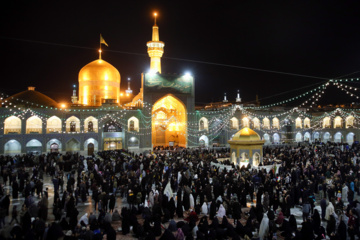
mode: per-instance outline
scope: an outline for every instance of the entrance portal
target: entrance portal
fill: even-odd
[[[167,95],[159,100],[153,105],[152,114],[152,142],[153,146],[177,146],[186,147],[187,143],[187,114],[186,109],[183,103],[172,95]]]
[[[94,152],[94,144],[93,143],[89,143],[88,146],[88,156],[91,156]]]

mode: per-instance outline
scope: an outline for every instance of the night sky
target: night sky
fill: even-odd
[[[122,89],[126,89],[126,79],[131,76],[134,93],[138,93],[140,85],[140,73],[148,71],[150,61],[147,55],[146,42],[150,40],[153,22],[153,12],[157,11],[159,16],[157,21],[160,33],[160,40],[165,42],[165,50],[162,62],[162,73],[183,73],[189,70],[195,78],[196,104],[222,100],[225,91],[230,99],[234,99],[238,88],[244,102],[252,102],[258,92],[262,105],[279,101],[303,92],[310,87],[295,90],[306,86],[319,84],[329,79],[360,71],[360,1],[301,1],[237,1],[230,1],[227,5],[219,1],[55,1],[23,1],[8,1],[7,7],[2,8],[0,41],[2,46],[1,83],[0,91],[11,95],[24,90],[31,85],[41,92],[59,101],[69,101],[72,93],[72,85],[78,83],[78,73],[83,66],[98,58],[99,34],[101,33],[110,47],[103,47],[103,59],[109,62],[119,70],[122,78]],[[335,91],[329,91],[325,98],[331,102],[345,102],[353,100]],[[308,77],[294,76],[251,70],[247,70],[242,67],[284,72],[312,76]],[[360,78],[360,72],[347,76]],[[289,93],[270,97],[285,92]]]

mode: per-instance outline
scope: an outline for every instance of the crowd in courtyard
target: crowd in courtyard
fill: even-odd
[[[307,144],[296,146],[264,147],[264,157],[267,167],[252,168],[243,166],[241,168],[228,160],[220,163],[216,159],[230,157],[229,149],[193,149],[175,148],[171,150],[158,149],[141,154],[130,153],[123,150],[98,152],[90,158],[68,153],[63,155],[56,153],[42,155],[0,156],[2,183],[0,190],[0,223],[2,230],[0,238],[21,239],[115,239],[121,235],[141,239],[262,239],[353,239],[360,238],[360,204],[356,199],[359,194],[360,184],[359,146],[351,145],[327,144]],[[43,184],[45,175],[52,180],[53,198],[49,199],[49,188]],[[91,211],[80,213],[77,206],[91,201]],[[21,196],[25,199],[21,205],[15,205],[10,203]],[[302,216],[294,216],[294,207],[301,209]],[[10,224],[10,230],[6,235],[3,230]],[[120,197],[122,204],[115,204]]]

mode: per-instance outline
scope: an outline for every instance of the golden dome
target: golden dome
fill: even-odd
[[[246,128],[244,128],[240,130],[233,136],[231,140],[234,141],[257,141],[261,140],[260,136],[254,131],[252,129],[248,128],[244,127]]]
[[[81,104],[97,106],[101,106],[103,99],[116,99],[119,104],[120,88],[120,83],[121,79],[119,71],[113,66],[109,63],[101,59],[97,59],[84,66],[79,73],[79,100]]]

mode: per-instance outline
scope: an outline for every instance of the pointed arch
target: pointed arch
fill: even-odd
[[[280,124],[279,119],[275,117],[275,118],[272,119],[272,125],[273,129],[280,129]]]
[[[56,116],[51,116],[53,117],[48,118],[46,124],[46,132],[49,133],[61,133],[62,131],[62,122],[60,118]]]
[[[302,142],[303,141],[303,137],[301,133],[299,132],[298,132],[295,137],[295,141],[298,142]]]
[[[139,131],[139,119],[134,116],[133,116],[129,118],[128,121],[128,131],[140,132]]]
[[[346,139],[346,140],[349,145],[352,145],[354,143],[355,139],[355,134],[352,132],[351,132],[347,134]]]
[[[60,141],[57,139],[52,139],[48,141],[46,145],[46,151],[49,152],[58,152],[62,150],[62,145],[61,141]]]
[[[304,141],[307,142],[311,143],[312,141],[311,140],[311,136],[309,132],[306,132],[304,135]]]
[[[323,142],[325,143],[329,141],[330,141],[331,136],[329,132],[325,132],[323,135]]]
[[[21,152],[21,146],[20,142],[19,142],[16,140],[9,140],[9,141],[5,143],[4,148],[4,154],[11,154],[9,155],[20,154]]]
[[[310,128],[311,127],[310,120],[307,116],[304,120],[304,128]]]
[[[244,117],[242,120],[242,127],[245,128],[243,127],[250,128],[250,121],[248,117]]]
[[[13,133],[21,134],[21,119],[15,116],[11,116],[7,118],[6,118],[4,122],[4,134],[15,134]]]
[[[234,117],[230,119],[230,127],[231,129],[235,129],[238,130],[239,128],[239,122],[237,118],[235,117]]]
[[[252,122],[253,120],[253,128],[257,130],[260,130],[260,120],[259,119],[255,117],[256,118],[253,118]]]
[[[278,133],[274,133],[273,136],[273,142],[278,144],[279,142],[280,144],[280,135]]]
[[[270,129],[270,121],[266,116],[263,120],[263,129]]]
[[[322,122],[323,122],[323,128],[330,128],[331,126],[331,121],[330,117],[325,117]]]
[[[207,136],[206,135],[202,135],[199,139],[199,142],[200,146],[207,147],[209,146],[209,140]]]
[[[66,132],[80,132],[80,121],[77,117],[73,116],[72,116],[68,118],[65,123],[66,123]]]
[[[342,128],[342,124],[343,120],[340,116],[336,116],[334,119],[333,124],[334,129],[338,128]]]
[[[68,142],[67,140],[66,147],[66,151],[67,151],[71,152],[80,151],[80,143],[77,139],[73,138],[71,138]]]
[[[96,117],[91,116],[87,117],[84,121],[84,128],[85,132],[92,132],[97,133],[98,131],[98,119],[94,118]]]
[[[301,129],[302,127],[302,120],[299,116],[297,119],[296,117],[295,124],[295,128],[297,129]]]
[[[201,119],[200,117],[199,124],[199,131],[205,130],[208,131],[208,119],[206,117],[202,117]]]
[[[169,146],[171,145],[185,147],[187,146],[187,112],[185,104],[178,98],[171,94],[168,94],[158,100],[153,104],[152,113],[152,142],[153,146]],[[164,114],[160,113],[163,112]]]
[[[349,115],[345,120],[346,124],[346,128],[353,128],[354,126],[354,117],[351,115]]]
[[[334,136],[334,142],[337,143],[341,143],[342,141],[343,136],[341,132],[337,132]]]
[[[26,121],[26,134],[35,133],[42,133],[42,121],[39,117],[35,116],[30,116]]]

